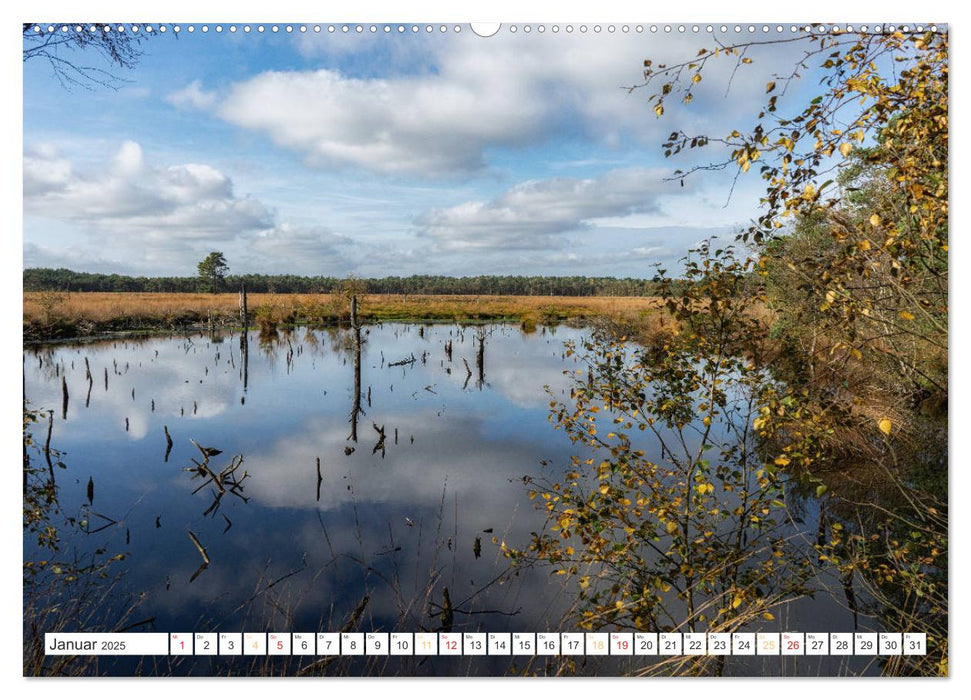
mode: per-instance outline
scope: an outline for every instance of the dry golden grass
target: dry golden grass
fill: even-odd
[[[182,324],[206,322],[211,316],[216,323],[231,322],[238,317],[238,294],[140,293],[99,293],[77,292],[52,296],[48,293],[26,292],[23,296],[23,321],[32,336],[45,335],[44,328],[53,325],[87,331],[166,327]],[[442,295],[384,295],[370,294],[360,300],[360,315],[365,320],[517,320],[529,325],[578,318],[605,317],[620,318],[647,318],[661,306],[658,299],[646,297],[567,297]],[[251,318],[272,317],[282,322],[337,319],[340,303],[330,294],[248,294],[248,305]]]
[[[488,296],[454,295],[368,295],[362,305],[362,311],[365,315],[376,318],[441,318],[476,319],[505,318],[514,319],[535,318],[537,322],[596,316],[614,316],[627,313],[648,313],[659,308],[660,303],[656,298],[642,297],[571,297],[549,296]]]
[[[238,297],[234,294],[211,295],[203,294],[120,293],[74,293],[62,294],[62,302],[54,304],[53,314],[68,320],[85,320],[95,322],[105,322],[129,317],[152,318],[174,317],[186,314],[196,314],[205,317],[210,310],[215,314],[238,313]],[[43,293],[29,292],[23,294],[23,317],[25,322],[41,320],[45,315]],[[250,295],[251,299],[259,295]]]

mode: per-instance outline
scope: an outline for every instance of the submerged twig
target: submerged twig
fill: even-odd
[[[163,426],[164,430],[164,434],[166,439],[166,449],[164,459],[165,462],[167,462],[173,446],[173,442],[168,430],[167,426]]]
[[[205,548],[201,543],[195,534],[192,531],[188,530],[187,531],[188,536],[193,543],[196,547],[200,554],[203,560],[204,564],[208,566],[211,563],[209,557]]]
[[[378,427],[375,423],[371,423],[379,436],[378,440],[372,450],[372,454],[376,453],[380,450],[382,454],[382,459],[385,455],[385,438],[386,440],[384,426]]]

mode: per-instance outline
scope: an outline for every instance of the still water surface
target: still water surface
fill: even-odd
[[[354,340],[352,331],[298,329],[286,334],[194,335],[32,348],[25,351],[25,393],[31,407],[56,411],[52,442],[68,467],[56,473],[63,513],[87,515],[87,530],[70,543],[82,551],[126,552],[118,594],[145,595],[134,619],[153,618],[158,631],[336,631],[343,627],[366,596],[357,630],[440,630],[444,589],[448,588],[456,631],[539,631],[559,629],[571,595],[548,570],[524,571],[513,577],[493,538],[521,547],[544,526],[544,515],[528,500],[525,480],[565,466],[578,449],[548,423],[549,400],[567,400],[575,363],[564,355],[564,340],[580,341],[586,331],[562,326],[524,335],[518,327],[385,324],[363,330],[360,360],[360,412],[355,412]],[[817,601],[809,608],[794,607],[788,628],[852,630],[839,606]],[[509,662],[431,659],[406,673],[504,673]],[[215,502],[217,489],[191,470],[203,456],[190,440],[215,451],[208,464],[216,473],[243,458],[233,475],[242,488],[228,490]],[[737,670],[748,673],[835,672],[829,660],[815,659],[802,667],[752,659]],[[219,672],[218,661],[200,659],[177,668],[178,673]],[[623,672],[632,663],[613,660],[585,672]],[[205,569],[189,531],[196,535],[212,563]],[[32,540],[25,538],[25,558],[31,556]],[[166,428],[173,442],[167,455]]]

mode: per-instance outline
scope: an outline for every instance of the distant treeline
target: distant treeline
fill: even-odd
[[[574,276],[569,277],[507,276],[454,277],[431,275],[417,275],[406,277],[362,278],[357,280],[371,294],[449,294],[547,296],[651,296],[655,293],[656,283],[645,279]],[[135,277],[113,274],[77,272],[66,269],[28,268],[23,271],[23,291],[137,292],[191,293],[208,290],[208,282],[198,277]],[[229,292],[239,290],[244,283],[247,291],[255,293],[330,293],[345,280],[335,277],[313,276],[246,274],[226,276],[221,290]]]

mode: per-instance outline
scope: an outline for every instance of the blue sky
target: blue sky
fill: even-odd
[[[670,102],[662,120],[653,114],[646,90],[626,91],[641,80],[644,58],[660,62],[687,59],[712,41],[706,34],[636,32],[636,25],[589,24],[568,34],[562,22],[559,30],[505,26],[491,38],[450,30],[383,32],[328,30],[245,32],[171,33],[146,40],[136,69],[112,71],[125,81],[118,88],[64,89],[41,59],[24,63],[24,265],[143,275],[190,275],[208,250],[223,250],[233,272],[376,276],[420,274],[523,274],[651,276],[655,262],[670,267],[695,243],[714,234],[726,239],[756,216],[762,185],[753,169],[731,189],[734,172],[707,172],[680,183],[665,178],[696,161],[664,159],[660,144],[673,129],[722,135],[752,126],[768,79],[791,66],[798,48],[765,47],[728,85],[733,60],[716,61],[707,68],[690,108]],[[795,101],[817,88],[806,80],[789,90]]]

